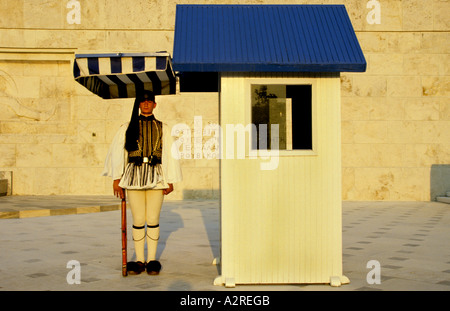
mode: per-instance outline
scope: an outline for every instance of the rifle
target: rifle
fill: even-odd
[[[121,221],[122,251],[122,276],[127,276],[127,234],[126,213],[126,206],[125,189],[123,192],[123,197],[121,203]]]

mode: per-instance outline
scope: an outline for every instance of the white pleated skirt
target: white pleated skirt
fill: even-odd
[[[149,163],[143,163],[140,165],[136,165],[133,163],[128,163],[126,167],[123,175],[119,184],[121,188],[134,190],[141,189],[141,190],[148,189],[161,189],[165,188],[164,183],[162,165],[160,164],[153,165],[149,165]]]

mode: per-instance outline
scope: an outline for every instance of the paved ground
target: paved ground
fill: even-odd
[[[117,291],[145,291],[149,290],[178,291],[398,291],[450,291],[450,204],[431,202],[343,202],[343,256],[344,274],[350,279],[351,283],[337,288],[326,285],[239,285],[234,288],[213,285],[214,278],[219,274],[220,266],[212,265],[213,259],[219,256],[219,201],[165,201],[161,216],[161,235],[158,253],[163,269],[159,276],[142,275],[121,277],[121,245],[119,201],[113,197],[95,196],[7,196],[0,199],[0,291]],[[381,269],[381,284],[369,284],[365,278],[372,269],[366,266],[370,260],[379,261]],[[68,284],[67,278],[72,281],[76,266],[68,265],[72,259],[80,263],[81,284]],[[134,255],[129,250],[130,260]],[[128,220],[132,216],[128,210]]]

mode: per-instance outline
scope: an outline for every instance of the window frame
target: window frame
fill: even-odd
[[[280,157],[299,156],[318,156],[317,145],[317,88],[317,79],[311,78],[248,78],[245,82],[245,124],[252,124],[252,85],[311,85],[311,103],[312,145],[311,149],[278,150],[278,154]],[[266,156],[268,151],[272,150],[262,150],[258,149],[254,150],[249,147],[246,150],[246,157],[251,157]],[[250,130],[248,139],[251,143],[253,134]],[[293,119],[292,122],[296,122]],[[246,145],[250,147],[250,144]]]

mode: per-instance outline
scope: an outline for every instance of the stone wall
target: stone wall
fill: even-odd
[[[450,163],[450,147],[449,54],[450,50],[449,21],[450,1],[404,1],[378,1],[381,5],[381,23],[370,25],[364,20],[364,16],[352,20],[368,64],[367,72],[360,74],[342,74],[342,98],[343,194],[344,200],[433,200],[436,195],[431,195],[438,184],[443,188],[450,189],[450,176],[448,168],[443,170],[441,175],[434,174],[439,180],[431,181],[432,177],[431,169],[433,165],[446,164]]]
[[[106,151],[119,125],[130,119],[132,99],[103,100],[89,92],[73,80],[72,65],[75,53],[172,51],[176,3],[273,4],[345,4],[368,63],[367,73],[343,73],[341,77],[343,170],[343,200],[434,200],[435,189],[450,189],[448,168],[450,163],[449,28],[450,0],[395,0],[289,1],[254,1],[96,0],[0,0],[0,171],[10,177],[12,195],[40,194],[111,194],[111,179],[100,176]],[[202,116],[203,124],[218,122],[218,94],[183,93],[157,98],[158,104],[155,114],[170,124],[187,123],[193,131],[194,116]],[[195,198],[217,198],[219,193],[219,165],[217,160],[185,159],[182,163],[185,178],[171,195],[172,199]]]

